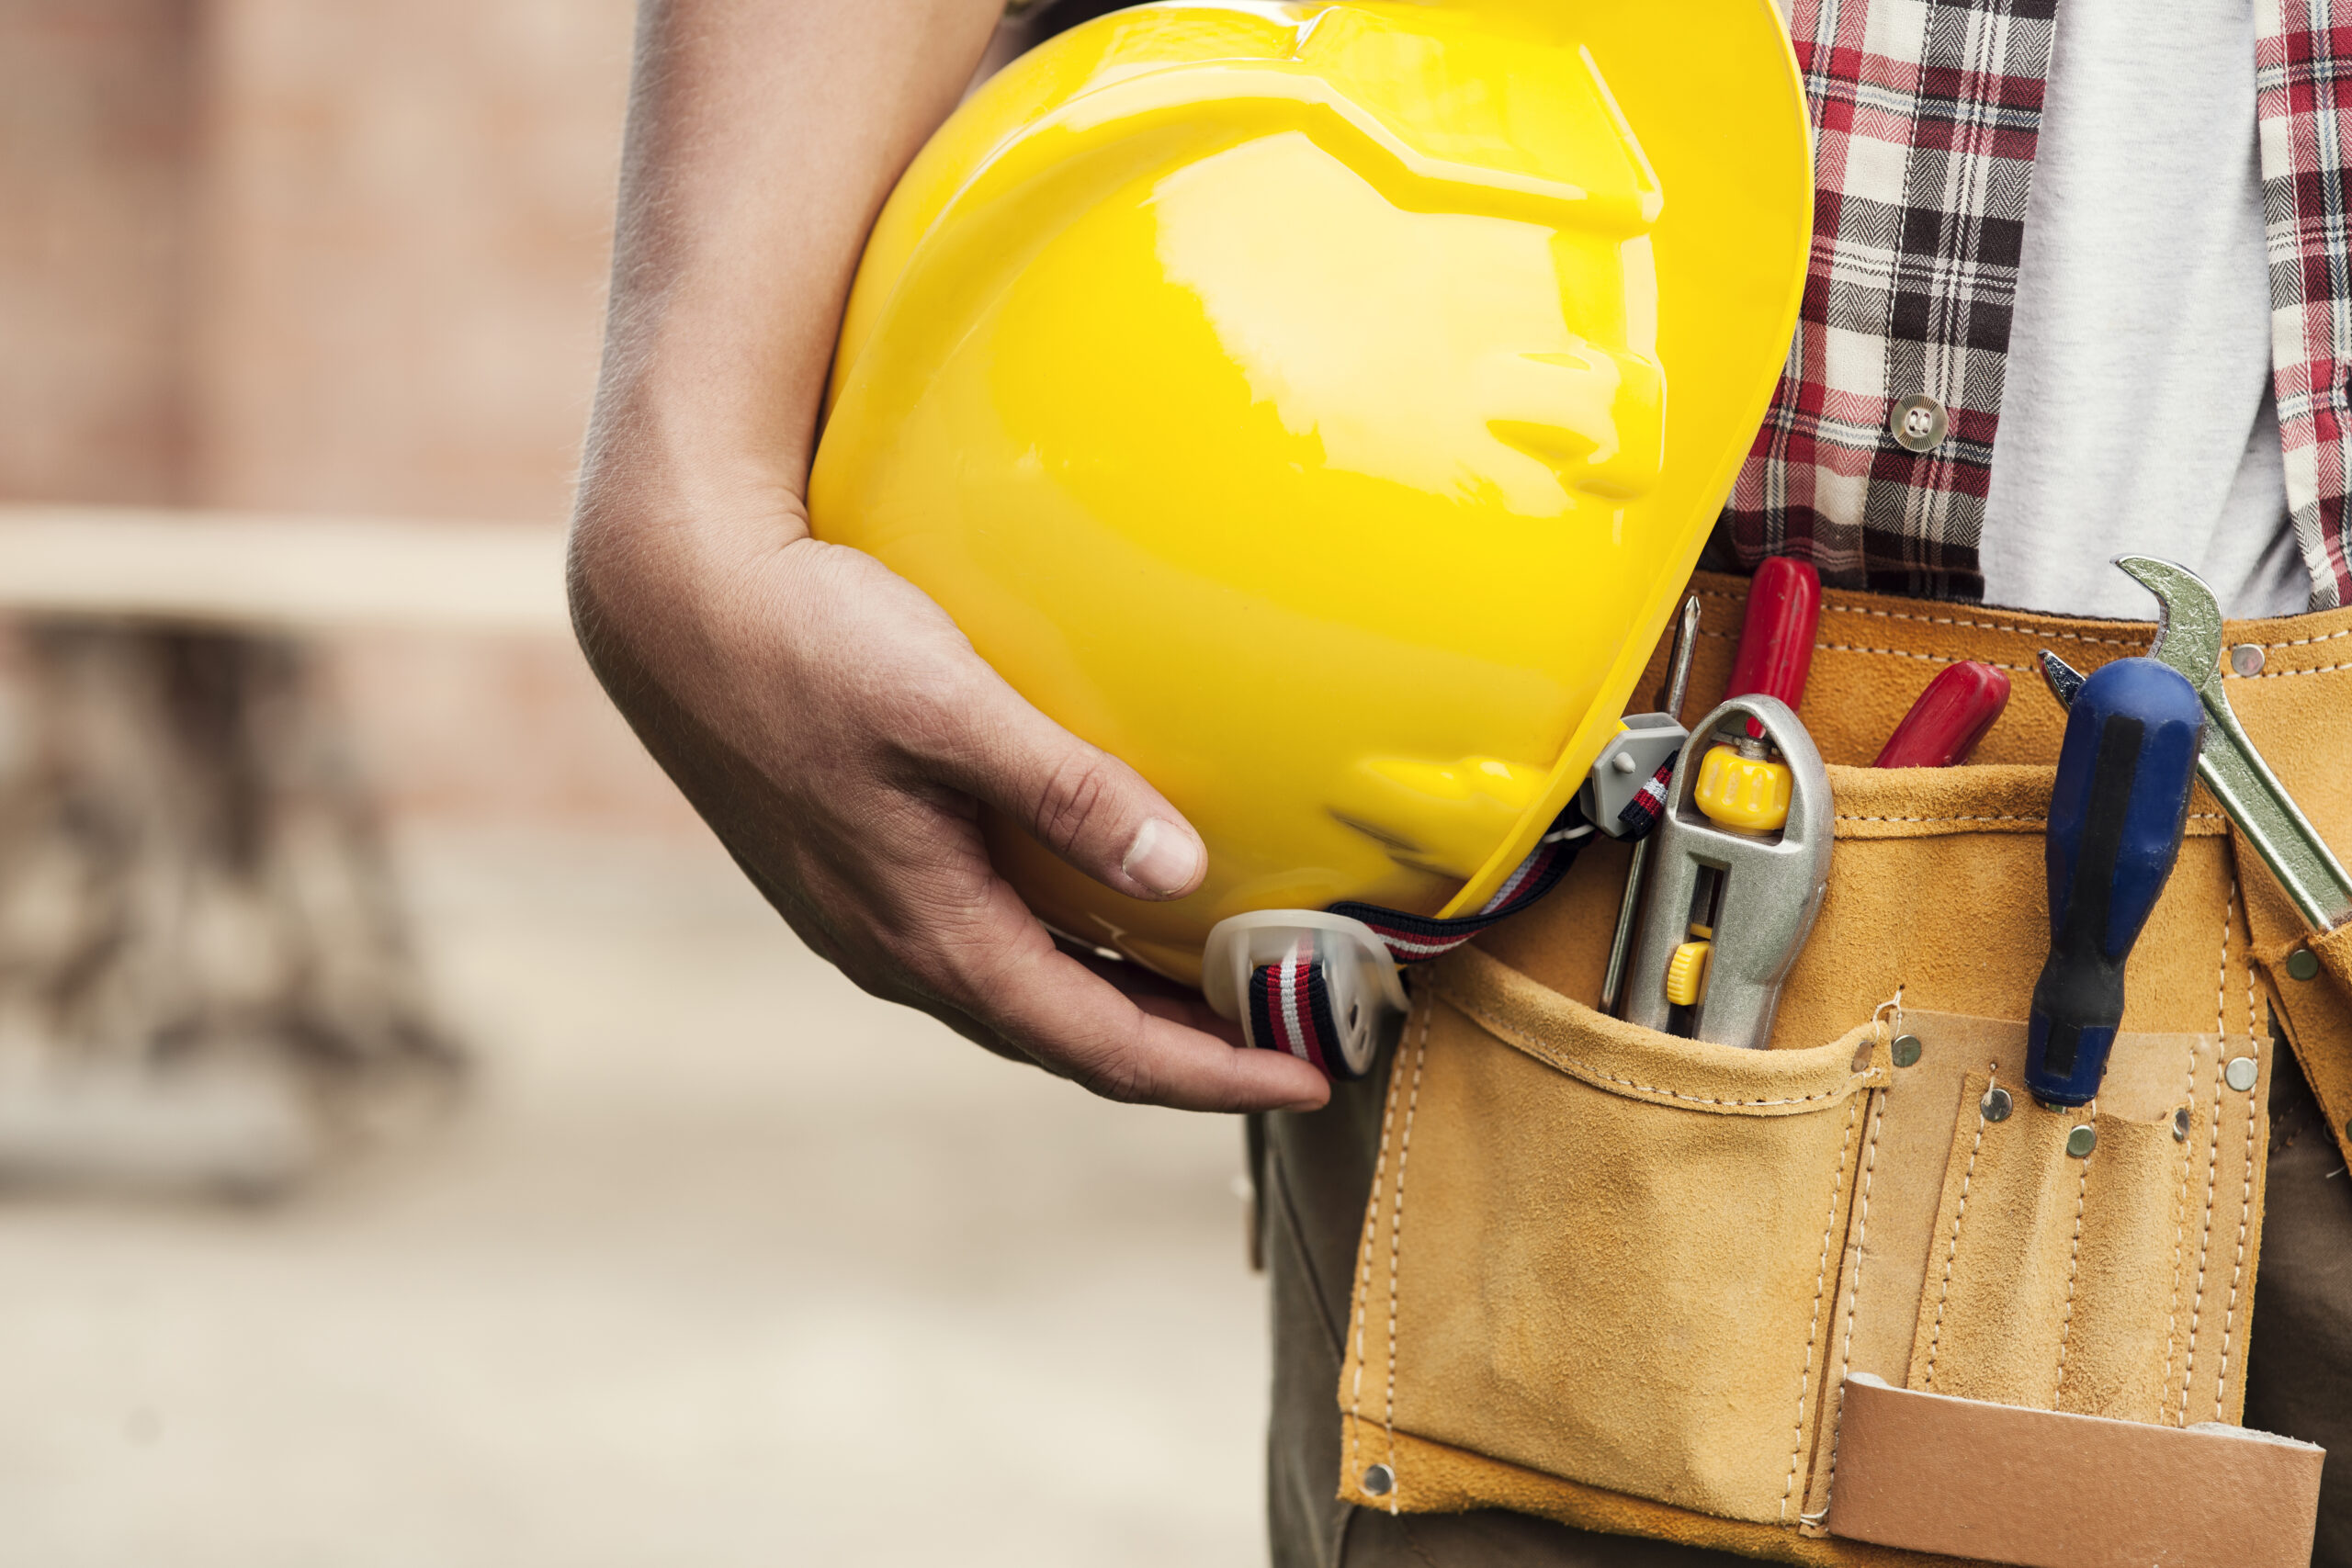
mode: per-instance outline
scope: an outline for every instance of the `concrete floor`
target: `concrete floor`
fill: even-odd
[[[368,1156],[291,1201],[264,1208],[13,1196],[0,1213],[0,1562],[46,1568],[689,1568],[780,1563],[1260,1563],[1261,1442],[1266,1386],[1262,1281],[1245,1271],[1235,1122],[1114,1107],[966,1046],[922,1018],[867,999],[797,946],[714,850],[442,832],[404,841],[432,968],[482,1068],[468,1105],[448,1123]]]

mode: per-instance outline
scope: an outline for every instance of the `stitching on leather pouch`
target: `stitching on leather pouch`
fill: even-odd
[[[1400,1254],[1406,1172],[1432,1010],[1425,1010],[1416,1043],[1412,1080],[1400,1137],[1390,1233],[1389,1281],[1389,1334],[1387,1382],[1384,1416],[1388,1463],[1392,1478],[1386,1506],[1392,1515],[1398,1513],[1402,1482],[1396,1478],[1395,1439],[1395,1395],[1396,1377]]]
[[[1872,816],[1841,813],[1835,816],[1837,821],[1925,823],[1961,822],[2018,822],[2046,823],[2047,816],[2008,815],[1896,816]]]
[[[1919,625],[1984,630],[2087,646],[2145,648],[2148,639],[2138,637],[2105,637],[2046,628],[2029,628],[2017,625],[1944,616],[1929,616],[1868,607],[1823,604],[1822,615],[1837,615],[1907,622]],[[2303,647],[2352,637],[2352,627],[2314,637],[2259,644],[2266,649]],[[1725,591],[1702,590],[1702,597],[1744,601],[1745,595]],[[1865,651],[1896,652],[1901,650],[1861,649]],[[1816,643],[1817,647],[1833,648],[1838,645]],[[2317,671],[2284,671],[2279,673],[2305,673]],[[1707,634],[1728,638],[1728,634]],[[2029,666],[2005,666],[2008,668],[2033,668]]]
[[[2352,661],[2301,670],[2267,671],[2254,676],[2233,676],[2228,678],[2237,680],[2251,680],[2285,678],[2338,671],[2352,668]],[[2292,644],[2272,644],[2266,647],[2296,646]],[[2347,634],[2338,633],[2330,636],[2343,636]]]
[[[1962,822],[2016,822],[2047,824],[2047,815],[1870,816],[1840,813],[1834,819],[1838,821],[1924,823]],[[2188,819],[2221,820],[2226,814],[2219,812],[2192,812],[2188,814]]]
[[[2294,639],[2260,645],[2267,649],[2297,647],[2311,646],[2320,643],[2352,637],[2352,627],[2347,629],[2311,637]]]
[[[1940,1330],[1948,1300],[1950,1283],[1965,1213],[1969,1190],[1986,1125],[1980,1097],[1978,1123],[1956,1207],[1953,1224],[1941,1277],[1936,1316],[1931,1328],[1929,1349],[1925,1373],[1925,1388],[1932,1391],[1935,1365],[1939,1350]],[[1987,1094],[1996,1081],[1996,1077],[1988,1073]]]
[[[2182,1296],[2182,1257],[2185,1247],[2186,1224],[2190,1174],[2193,1168],[2193,1154],[2184,1142],[2182,1156],[2182,1181],[2177,1224],[2173,1290],[2167,1317],[2167,1348],[2163,1387],[2159,1391],[2155,1421],[2162,1425],[2167,1415],[2169,1382],[2178,1341],[2178,1310]],[[2194,1101],[2195,1044],[2191,1042],[2184,1098]]]
[[[2188,1426],[2197,1339],[2201,1325],[2201,1305],[2210,1259],[2212,1211],[2218,1177],[2221,1097],[2225,1056],[2220,1043],[2224,1036],[2231,930],[2230,909],[2237,898],[2237,887],[2233,879],[2225,903],[2221,968],[2217,979],[2216,1042],[2212,1131],[2208,1152],[2208,1173],[2196,1285],[2184,1368],[2179,1426]],[[2195,1093],[2194,1067],[2192,1064],[2189,1092]],[[2191,1043],[2192,1058],[2197,1046]]]
[[[1811,1095],[1773,1099],[1736,1100],[1691,1095],[1617,1077],[1561,1052],[1552,1044],[1493,1017],[1440,985],[1431,988],[1467,1017],[1497,1035],[1515,1042],[1540,1060],[1560,1068],[1572,1068],[1622,1088],[1690,1103],[1732,1107],[1759,1107],[1803,1104],[1844,1099],[1857,1087],[1878,1085],[1883,1078],[1876,1067],[1849,1076],[1843,1088]]]
[[[2229,1301],[2225,1315],[2217,1381],[2214,1420],[2222,1420],[2235,1310],[2242,1282],[2251,1206],[2251,1183],[2256,1145],[2256,1103],[2259,1096],[2254,1089],[2246,1091],[2248,1112],[2246,1136],[2242,1163],[2242,1188],[2235,1252]],[[2249,957],[2246,966],[2249,1049],[2258,1048],[2261,1036],[2256,1030],[2256,998],[2254,968]],[[2251,947],[2250,917],[2247,923]]]
[[[2077,644],[2126,647],[2145,647],[2145,638],[2102,637],[2052,630],[2032,630],[2018,626],[1953,617],[1928,616],[1866,607],[1824,604],[1823,613],[1905,621],[1917,624],[1986,630],[2042,637],[2046,640],[2073,642]]]
[[[2080,1162],[2076,1212],[2071,1247],[2066,1298],[2064,1310],[2052,1409],[2059,1410],[2062,1399],[2066,1356],[2071,1332],[2071,1319],[2075,1292],[2088,1170],[2095,1155],[2095,1148],[2093,1154],[2085,1156]],[[2095,1121],[2097,1112],[2095,1097],[2085,1109]]]
[[[2038,637],[2050,640],[2128,647],[2145,646],[2145,638],[2101,638],[2075,633],[2037,630],[1999,623],[1989,623],[1956,617],[1929,616],[1864,607],[1826,604],[1821,607],[1824,615],[1833,614],[1905,621],[1917,624],[1981,629]],[[1702,596],[1727,599],[1745,599],[1746,595],[1720,590],[1702,590]]]
[[[1958,659],[1925,654],[1904,649],[1825,642],[1815,644],[1817,649],[1831,651],[1850,651],[1859,653],[1899,657],[1939,665],[1950,665],[1965,661]],[[2041,671],[2036,665],[1989,660],[1977,660],[2005,670],[2011,670],[2039,675]]]
[[[1812,1367],[1821,1318],[1821,1305],[1838,1213],[1838,1199],[1843,1185],[1843,1174],[1850,1153],[1860,1106],[1859,1100],[1850,1104],[1849,1122],[1841,1145],[1839,1161],[1833,1178],[1828,1216],[1826,1222],[1805,1355],[1799,1375],[1793,1442],[1789,1474],[1780,1509],[1780,1517],[1785,1521],[1789,1503],[1796,1485],[1803,1448],[1806,1397],[1810,1390]]]
[[[1865,1168],[1856,1224],[1855,1253],[1856,1273],[1848,1298],[1838,1378],[1838,1412],[1833,1425],[1826,1475],[1827,1490],[1834,1491],[1842,1416],[1843,1385],[1850,1365],[1851,1338],[1866,1255],[1867,1224],[1875,1166],[1875,1150],[1883,1120],[1884,1091],[1879,1093],[1873,1107],[1873,1116],[1865,1153]],[[1801,1521],[1820,1522],[1812,1516],[1801,1516]]]
[[[1378,1153],[1375,1164],[1375,1185],[1366,1213],[1359,1274],[1363,1310],[1356,1314],[1354,1327],[1355,1368],[1350,1406],[1350,1471],[1353,1476],[1361,1477],[1361,1405],[1364,1360],[1364,1319],[1369,1316],[1373,1242],[1376,1236],[1379,1204],[1379,1175],[1386,1170],[1388,1151],[1402,1079],[1392,1065],[1389,1091],[1383,1116]],[[1426,1031],[1426,1016],[1434,1003],[1424,997],[1419,1003]],[[1392,1370],[1393,1366],[1394,1303],[1392,1298],[1391,1310]]]

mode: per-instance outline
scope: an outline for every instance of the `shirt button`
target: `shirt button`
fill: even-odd
[[[1939,446],[1947,434],[1948,418],[1946,408],[1936,398],[1924,393],[1916,393],[1899,400],[1894,405],[1889,421],[1890,431],[1900,446],[1915,453],[1929,452]]]

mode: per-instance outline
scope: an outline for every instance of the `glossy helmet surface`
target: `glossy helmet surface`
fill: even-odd
[[[1197,826],[1211,852],[1206,883],[1186,899],[1155,906],[1104,890],[1004,822],[989,825],[996,863],[1050,926],[1193,981],[1205,932],[1227,914],[1359,899],[1428,914],[1477,909],[1561,810],[1608,738],[1753,436],[1785,357],[1804,274],[1812,187],[1803,90],[1771,0],[1252,5],[1176,2],[1109,14],[1018,60],[960,107],[910,167],[872,234],[845,320],[809,501],[818,536],[868,551],[933,595],[1011,684],[1063,725],[1134,765]]]

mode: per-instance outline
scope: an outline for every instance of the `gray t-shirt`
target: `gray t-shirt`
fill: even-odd
[[[2107,563],[2129,551],[2173,559],[2199,573],[2231,615],[2291,615],[2307,609],[2312,582],[2291,534],[2270,373],[2270,325],[2256,121],[2252,0],[2192,0],[2154,6],[2132,0],[2062,0],[2030,199],[2005,388],[1981,547],[1987,603],[2043,612],[2145,619],[2154,612],[2147,592]]]

